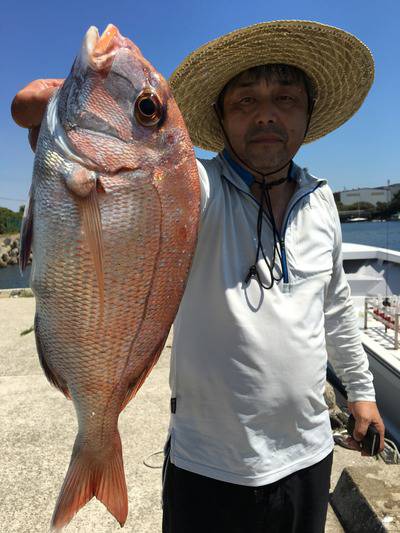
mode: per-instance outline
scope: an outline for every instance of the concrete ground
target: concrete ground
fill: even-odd
[[[21,337],[20,333],[33,325],[34,298],[2,298],[0,302],[0,426],[0,531],[7,533],[20,533],[47,532],[54,507],[69,461],[77,425],[73,405],[46,381],[38,362],[33,332]],[[169,368],[170,338],[161,358],[137,396],[122,413],[119,424],[123,446],[126,478],[128,487],[129,513],[124,530],[134,533],[156,533],[161,531],[161,469],[146,467],[143,462],[152,454],[162,449],[167,432],[169,409],[168,366]],[[93,498],[73,519],[64,531],[68,533],[109,533],[120,531],[119,525],[100,502]],[[375,464],[375,459],[361,458],[358,453],[335,447],[331,491],[335,486],[344,466],[351,466]],[[326,528],[326,533],[338,533],[343,531],[330,507]],[[162,465],[162,454],[147,459],[155,467]]]

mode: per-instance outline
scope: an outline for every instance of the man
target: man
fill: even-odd
[[[208,43],[187,57],[171,77],[171,85],[195,145],[221,153],[212,160],[198,162],[202,192],[202,220],[197,248],[188,282],[175,324],[171,371],[171,423],[163,473],[164,533],[237,532],[323,533],[326,516],[333,445],[327,408],[323,399],[327,354],[347,388],[350,410],[356,418],[355,440],[360,441],[371,422],[380,430],[382,450],[384,427],[376,406],[372,378],[362,346],[342,264],[340,225],[332,193],[325,180],[317,179],[291,161],[302,144],[318,138],[335,129],[353,115],[364,99],[373,80],[373,61],[367,48],[356,38],[336,28],[304,21],[277,21],[244,28]],[[53,82],[39,81],[25,88],[13,102],[13,116],[20,125],[37,128]],[[34,145],[36,129],[32,129],[30,140]]]

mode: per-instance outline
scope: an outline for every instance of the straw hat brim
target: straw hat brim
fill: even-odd
[[[177,103],[185,119],[193,144],[204,149],[219,152],[224,146],[223,135],[212,105],[227,82],[242,71],[258,65],[276,63],[293,65],[303,70],[310,77],[316,92],[316,101],[305,144],[318,139],[342,125],[359,109],[373,83],[374,75],[374,64],[371,52],[359,39],[343,30],[316,22],[290,20],[260,23],[234,31],[207,43],[187,56],[174,72],[169,81]]]

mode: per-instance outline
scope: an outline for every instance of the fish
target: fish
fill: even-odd
[[[101,501],[122,527],[128,517],[128,500],[118,422],[120,413],[135,395],[158,360],[182,298],[196,245],[200,207],[200,190],[197,166],[192,144],[182,116],[166,81],[144,57],[136,45],[121,34],[116,26],[109,24],[101,36],[95,26],[89,28],[68,77],[50,100],[40,130],[33,168],[32,182],[21,230],[20,269],[26,268],[32,248],[33,260],[30,284],[37,300],[34,327],[38,356],[46,378],[74,404],[78,421],[78,430],[69,465],[51,520],[53,530],[61,530],[93,496]]]

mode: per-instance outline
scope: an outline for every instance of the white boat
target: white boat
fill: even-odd
[[[368,218],[364,217],[353,217],[355,218],[350,218],[345,222],[357,222],[368,221]]]
[[[355,244],[343,243],[343,265],[349,282],[356,311],[359,317],[362,342],[368,356],[371,370],[373,374],[378,406],[384,419],[387,430],[395,441],[400,445],[400,348],[395,346],[395,313],[400,311],[400,305],[387,307],[381,305],[380,309],[386,311],[379,313],[379,306],[386,298],[393,303],[396,295],[400,295],[400,252],[377,247]],[[399,332],[396,338],[400,339]]]

